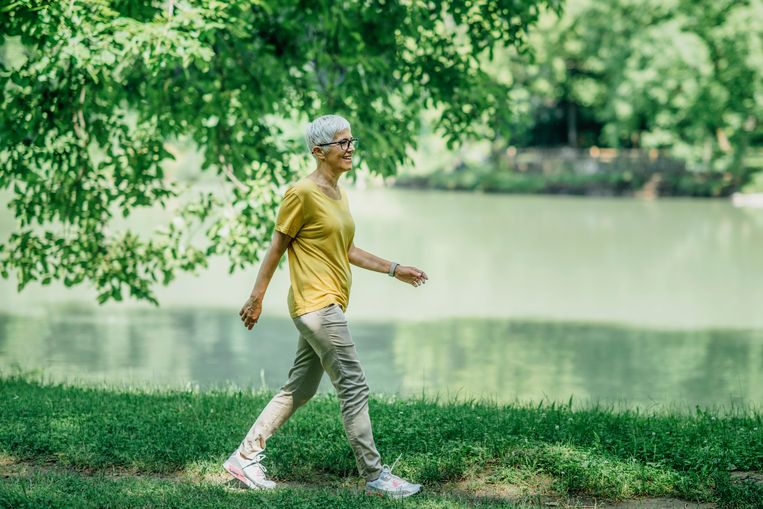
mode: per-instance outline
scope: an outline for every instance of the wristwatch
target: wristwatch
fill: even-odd
[[[399,264],[395,262],[392,262],[390,266],[390,268],[388,274],[390,277],[394,277],[395,275],[395,271],[397,267]]]

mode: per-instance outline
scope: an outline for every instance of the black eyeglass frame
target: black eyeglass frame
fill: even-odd
[[[352,138],[340,140],[333,142],[315,145],[320,147],[332,145],[339,145],[340,149],[346,152],[348,149],[349,151],[350,144],[357,148],[357,143],[360,139],[356,137],[352,137]],[[342,144],[347,144],[346,148],[342,148]]]

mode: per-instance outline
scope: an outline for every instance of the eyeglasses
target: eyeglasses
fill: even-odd
[[[346,151],[350,148],[350,143],[352,143],[353,147],[357,147],[359,139],[355,137],[348,139],[344,139],[334,142],[326,143],[316,145],[318,146],[339,145],[342,151]]]

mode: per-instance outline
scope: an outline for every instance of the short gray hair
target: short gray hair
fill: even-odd
[[[338,115],[325,115],[317,118],[308,124],[305,131],[305,139],[308,150],[311,154],[314,147],[319,145],[332,142],[337,132],[350,128],[350,123],[344,118]]]

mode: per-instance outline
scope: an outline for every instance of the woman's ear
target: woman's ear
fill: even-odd
[[[325,159],[325,155],[321,147],[313,147],[312,152],[312,153],[316,158],[321,160]]]

